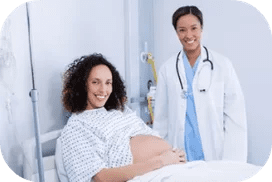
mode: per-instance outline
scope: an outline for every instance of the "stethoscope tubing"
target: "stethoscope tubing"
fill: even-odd
[[[182,90],[184,90],[183,86],[179,72],[178,65],[179,57],[181,53],[181,51],[180,51],[177,56],[176,61],[176,71],[179,79],[180,85]],[[207,56],[205,60],[203,60],[203,62],[207,62],[208,61],[211,65],[211,70],[213,70],[214,66],[213,68],[213,64],[211,60],[209,60],[209,56],[208,49],[204,46],[203,46],[206,52],[206,56]]]

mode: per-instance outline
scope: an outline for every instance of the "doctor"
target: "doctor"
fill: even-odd
[[[158,76],[158,82],[156,94],[154,129],[159,131],[160,135],[168,141],[175,147],[185,150],[188,161],[201,160],[224,160],[247,161],[247,127],[245,107],[243,94],[236,74],[232,65],[229,59],[201,45],[201,41],[203,28],[203,17],[201,12],[196,6],[186,6],[178,9],[173,15],[172,22],[183,48],[179,53],[178,52],[161,66]]]

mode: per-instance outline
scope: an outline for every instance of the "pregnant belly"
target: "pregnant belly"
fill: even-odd
[[[154,136],[142,135],[137,135],[139,136],[132,137],[130,141],[131,153],[132,151],[133,158],[133,162],[134,164],[139,162],[147,160],[155,156],[157,156],[161,154],[163,152],[172,148],[166,141],[160,138]]]

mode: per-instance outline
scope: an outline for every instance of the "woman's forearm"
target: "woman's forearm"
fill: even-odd
[[[185,152],[181,150],[177,149],[170,149],[172,150],[167,150],[162,153],[158,156],[156,156],[144,162],[140,162],[138,163],[125,166],[116,168],[104,169],[103,169],[98,173],[95,175],[93,179],[97,182],[122,182],[127,181],[135,177],[135,176],[139,176],[149,172],[160,168],[167,165],[174,164],[179,164],[186,163],[185,154]]]
[[[142,162],[125,166],[122,167],[105,169],[102,170],[93,177],[95,178],[93,178],[95,182],[110,182],[114,181],[115,182],[120,182],[127,181],[135,177],[135,176],[139,176],[144,174],[146,173],[162,167],[163,166],[163,162],[160,156],[157,156],[145,162]]]

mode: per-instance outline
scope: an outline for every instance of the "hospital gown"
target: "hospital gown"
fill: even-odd
[[[126,107],[124,112],[113,110],[108,112],[105,108],[101,108],[92,110],[87,110],[79,114],[73,114],[64,128],[60,138],[62,146],[62,153],[64,166],[70,182],[83,182],[87,181],[90,182],[93,176],[95,176],[98,172],[104,168],[108,168],[119,167],[132,164],[133,158],[130,148],[130,138],[137,135],[151,135],[159,137],[159,134],[146,125],[136,114]]]

